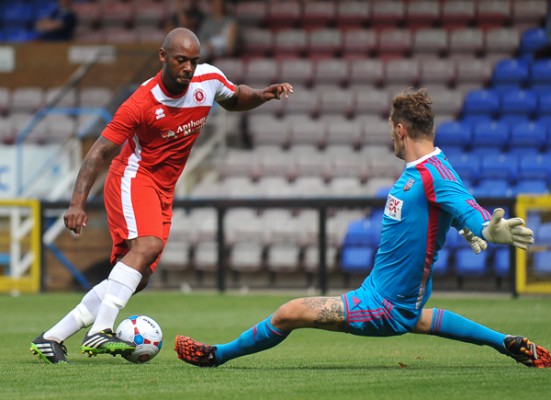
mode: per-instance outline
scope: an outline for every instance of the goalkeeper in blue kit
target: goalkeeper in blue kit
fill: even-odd
[[[477,203],[465,187],[441,150],[434,147],[434,117],[431,100],[425,88],[415,92],[404,92],[394,97],[389,122],[395,155],[406,162],[405,169],[389,193],[384,211],[380,244],[376,255],[373,269],[359,288],[339,296],[299,298],[289,301],[267,318],[243,333],[233,341],[225,344],[207,345],[186,336],[176,336],[175,350],[182,361],[201,367],[215,367],[235,358],[271,348],[283,341],[293,330],[301,328],[315,328],[364,336],[394,336],[409,333],[428,334],[490,347],[526,366],[540,368],[551,367],[551,355],[546,349],[533,343],[527,337],[509,335],[496,331],[449,311],[437,308],[424,309],[432,291],[432,267],[451,227],[457,229],[477,253],[486,249],[486,242],[511,245],[524,250],[534,242],[533,233],[520,218],[504,219],[504,209],[498,208],[491,214]]]

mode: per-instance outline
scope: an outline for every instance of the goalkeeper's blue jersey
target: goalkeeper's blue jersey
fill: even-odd
[[[422,308],[430,296],[432,289],[432,267],[445,240],[446,235],[452,225],[458,230],[467,227],[477,236],[481,236],[483,227],[491,218],[490,213],[479,205],[466,188],[440,149],[436,148],[433,152],[413,162],[407,163],[403,172],[389,193],[385,207],[382,224],[381,240],[375,259],[374,268],[364,283],[368,287],[369,279],[384,297],[395,304],[405,307],[418,309]]]

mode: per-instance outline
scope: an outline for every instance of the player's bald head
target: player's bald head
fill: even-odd
[[[194,47],[199,48],[200,44],[199,40],[195,34],[190,30],[186,28],[175,28],[167,34],[162,46],[166,51],[170,51],[180,47],[189,48]]]

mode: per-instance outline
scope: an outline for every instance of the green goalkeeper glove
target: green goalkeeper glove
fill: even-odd
[[[505,212],[500,207],[494,210],[491,220],[482,232],[483,237],[492,243],[501,244],[507,244],[512,245],[518,248],[526,250],[528,246],[534,243],[533,232],[532,230],[524,226],[524,220],[517,217],[509,219],[503,218]]]
[[[479,254],[481,251],[485,251],[487,248],[487,242],[481,238],[475,235],[466,227],[461,230],[457,232],[468,242],[475,254]]]

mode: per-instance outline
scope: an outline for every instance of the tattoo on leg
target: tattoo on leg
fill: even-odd
[[[313,323],[315,327],[323,329],[331,329],[340,330],[344,325],[344,310],[342,302],[340,298],[332,297],[314,297],[303,299],[303,303],[308,310],[312,310],[316,313],[316,317]]]

